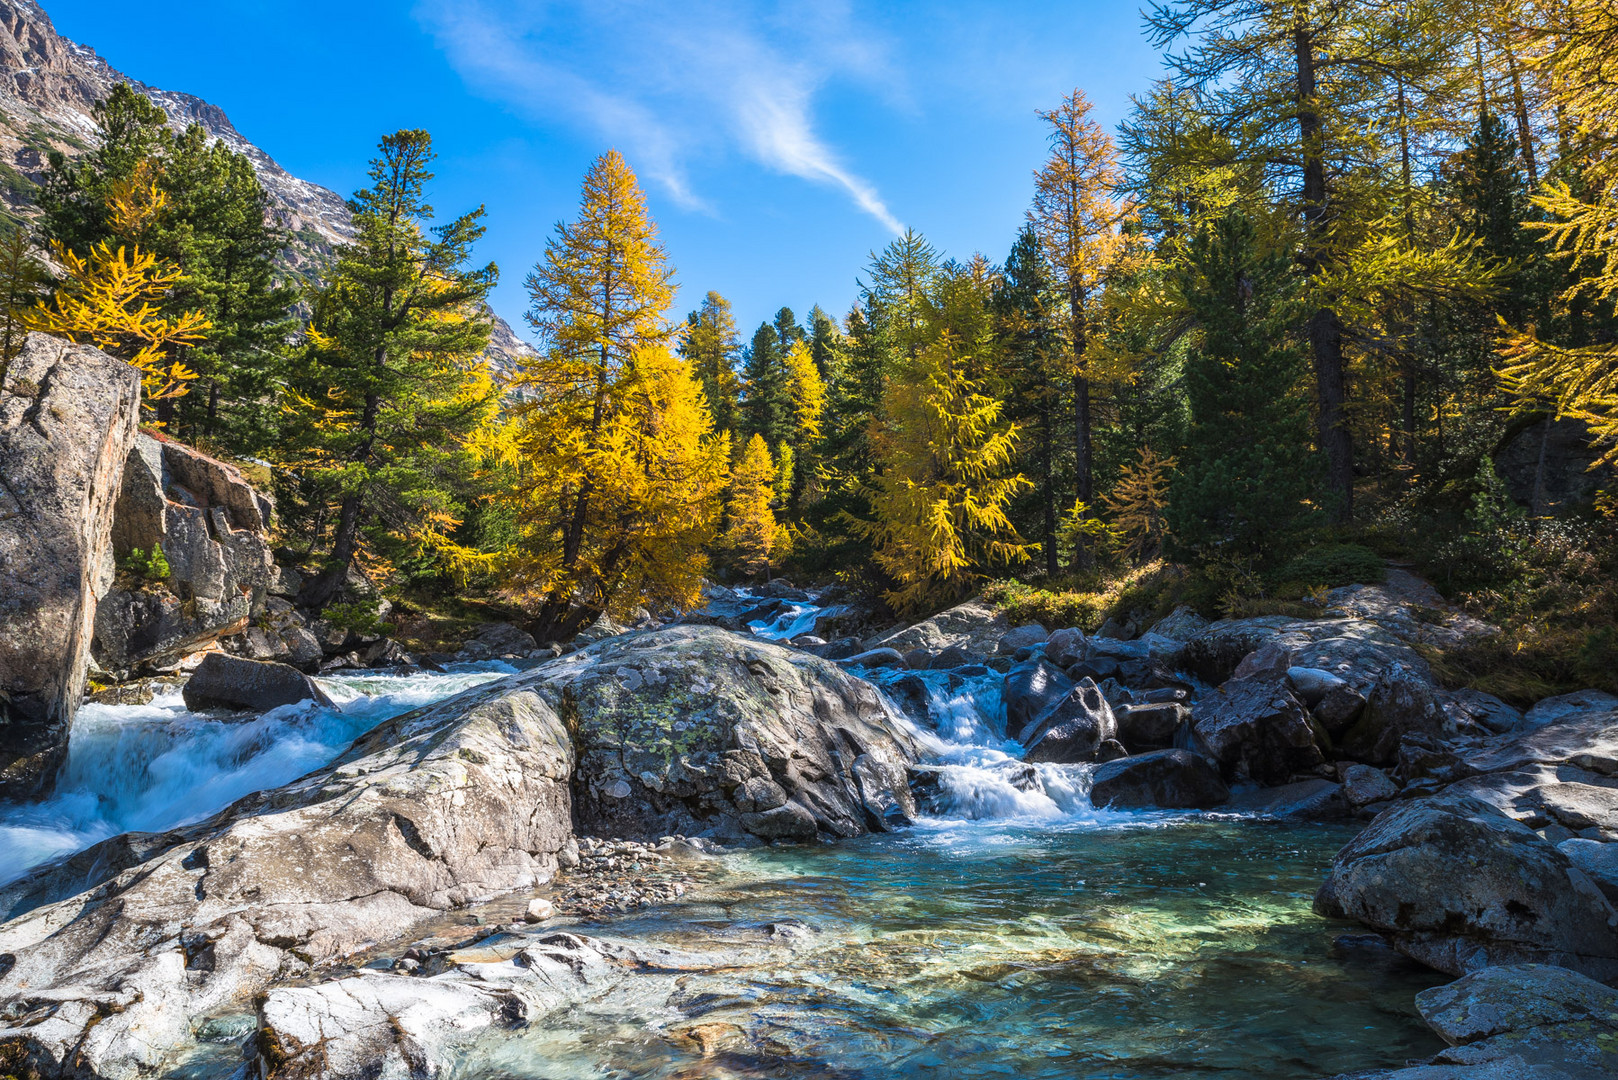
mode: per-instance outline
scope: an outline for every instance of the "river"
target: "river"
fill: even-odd
[[[794,947],[742,954],[723,971],[655,979],[478,1044],[453,1070],[456,1080],[562,1080],[574,1077],[925,1077],[1113,1080],[1208,1076],[1307,1080],[1344,1071],[1397,1066],[1441,1048],[1413,1010],[1414,993],[1446,980],[1312,915],[1309,903],[1335,851],[1355,833],[1355,826],[1272,823],[1216,814],[1112,813],[1088,806],[1089,766],[1025,766],[1005,735],[998,674],[920,673],[943,767],[930,816],[903,832],[836,844],[744,849],[708,861],[701,886],[680,902],[578,929],[632,943],[699,951],[747,927],[791,927]],[[175,692],[142,706],[84,706],[53,796],[42,803],[0,808],[0,881],[122,831],[161,829],[200,819],[252,791],[284,784],[332,759],[377,722],[511,672],[498,663],[441,674],[357,673],[319,680],[338,707],[294,706],[234,723],[189,713]],[[229,1044],[204,1044],[175,1077],[241,1075],[235,1041],[251,1019],[245,1016],[212,1026]],[[818,608],[795,604],[753,632],[776,639],[804,634]],[[879,686],[905,676],[873,672]],[[689,1004],[671,1011],[671,992]]]

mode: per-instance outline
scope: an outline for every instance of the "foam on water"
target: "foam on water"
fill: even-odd
[[[0,883],[10,882],[38,864],[127,831],[158,831],[199,820],[252,792],[286,784],[332,760],[358,737],[381,721],[516,671],[507,664],[462,665],[449,674],[423,673],[404,675],[370,672],[318,679],[337,708],[301,703],[242,720],[228,714],[197,714],[187,710],[178,690],[165,691],[144,706],[85,705],[78,711],[53,795],[42,802],[0,806]]]

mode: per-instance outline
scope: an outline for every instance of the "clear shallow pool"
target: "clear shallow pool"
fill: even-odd
[[[725,969],[664,979],[647,976],[601,1001],[545,1020],[529,1031],[496,1035],[461,1063],[457,1078],[647,1077],[1007,1077],[1087,1080],[1179,1077],[1318,1078],[1431,1056],[1442,1047],[1414,1012],[1414,993],[1447,980],[1379,949],[1334,944],[1348,929],[1313,916],[1309,902],[1334,851],[1354,833],[1352,827],[1304,827],[1245,821],[1158,818],[1100,825],[957,823],[825,847],[762,850],[725,856],[727,878],[692,903],[578,932],[703,952],[769,923],[788,926],[792,948],[739,953]]]

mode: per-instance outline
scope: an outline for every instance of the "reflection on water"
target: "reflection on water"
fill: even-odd
[[[636,975],[622,991],[514,1035],[507,1032],[464,1061],[457,1075],[478,1078],[814,1076],[881,1077],[1155,1078],[1189,1076],[1317,1078],[1343,1071],[1396,1066],[1441,1048],[1414,1012],[1413,994],[1444,979],[1379,950],[1338,949],[1333,939],[1345,929],[1314,917],[1309,902],[1328,860],[1353,829],[1166,817],[1104,827],[1085,822],[1035,828],[1003,823],[951,823],[829,847],[764,850],[725,857],[731,880],[700,903],[584,931],[647,944],[722,952],[739,928],[786,924],[792,948],[733,951],[724,969],[664,980]]]

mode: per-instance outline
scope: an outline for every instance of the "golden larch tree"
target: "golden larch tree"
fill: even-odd
[[[528,319],[541,337],[542,351],[527,362],[516,381],[521,397],[503,449],[513,481],[504,497],[512,503],[522,535],[506,562],[511,592],[534,608],[536,630],[546,641],[570,638],[605,612],[623,613],[643,603],[673,607],[696,603],[706,562],[704,550],[715,534],[729,455],[728,436],[716,436],[700,386],[689,366],[670,352],[677,333],[665,318],[672,296],[672,274],[634,173],[616,150],[595,161],[585,178],[579,217],[558,227],[542,261],[527,280],[533,305]]]
[[[1091,105],[1082,90],[1075,90],[1055,109],[1037,113],[1049,128],[1050,157],[1035,176],[1035,195],[1028,217],[1041,242],[1055,289],[1064,299],[1059,309],[1066,367],[1072,383],[1077,497],[1087,505],[1094,502],[1092,390],[1089,354],[1097,308],[1107,282],[1116,274],[1128,250],[1123,226],[1134,212],[1132,205],[1113,196],[1122,179],[1113,140],[1091,117]]]
[[[778,528],[772,506],[775,469],[767,444],[761,435],[753,434],[731,474],[728,505],[729,526],[725,536],[725,547],[734,566],[750,578],[768,573]]]

